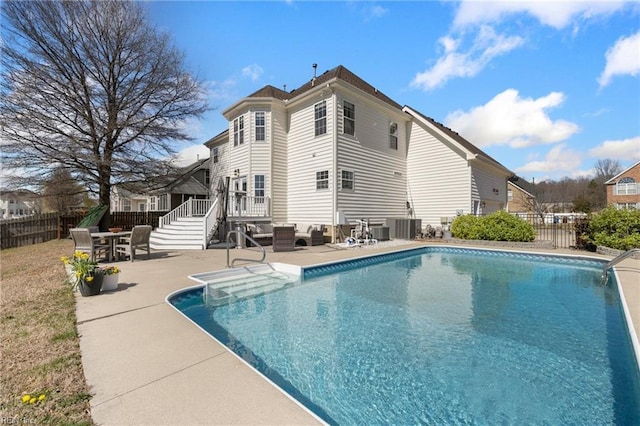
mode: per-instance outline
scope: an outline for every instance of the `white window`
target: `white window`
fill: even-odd
[[[398,139],[397,135],[398,127],[397,123],[393,122],[389,122],[389,140],[390,148],[396,150],[398,149]]]
[[[265,175],[254,175],[254,188],[255,202],[260,204],[264,203],[265,191]]]
[[[513,199],[513,191],[510,189],[508,189],[508,201],[512,201]]]
[[[327,132],[326,121],[326,101],[322,101],[314,106],[315,128],[315,136],[323,135]]]
[[[349,102],[345,101],[343,103],[343,133],[350,135],[355,135],[355,105]]]
[[[265,141],[265,112],[255,112],[255,141]]]
[[[149,202],[149,210],[152,211],[156,211],[157,201],[157,197],[153,196],[151,196]]]
[[[127,212],[131,211],[131,200],[129,199],[123,199],[122,202],[122,207],[123,211]]]
[[[170,211],[169,207],[168,196],[167,194],[159,195],[158,206],[159,211]]]
[[[328,189],[329,187],[329,173],[326,169],[325,171],[322,171],[316,172],[316,189]]]
[[[616,195],[633,195],[637,194],[637,184],[633,178],[629,177],[624,177],[617,182],[616,187]]]
[[[213,164],[218,163],[219,159],[219,149],[218,147],[214,147],[213,150]]]
[[[141,212],[145,212],[146,210],[146,203],[144,202],[139,202],[138,205],[138,211]]]
[[[241,116],[234,120],[234,146],[236,146],[240,145],[244,143],[244,118],[245,117]]]
[[[344,190],[353,190],[354,188],[354,172],[352,171],[342,170],[341,173],[341,188]]]

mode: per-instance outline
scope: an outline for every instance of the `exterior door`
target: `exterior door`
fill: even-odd
[[[234,212],[239,216],[246,215],[247,211],[247,179],[246,175],[241,177],[235,178],[233,182],[234,194],[233,193],[234,199],[233,201],[234,205]]]

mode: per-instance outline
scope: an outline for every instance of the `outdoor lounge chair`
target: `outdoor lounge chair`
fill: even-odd
[[[135,257],[136,250],[146,250],[147,254],[147,259],[150,258],[150,236],[152,228],[150,225],[138,225],[133,227],[130,237],[126,238],[123,243],[116,244],[116,252],[118,256],[122,255],[130,257],[130,261],[133,262]]]
[[[70,233],[75,246],[74,250],[90,254],[92,262],[96,260],[96,255],[100,255],[101,253],[107,258],[110,256],[110,245],[107,243],[100,242],[92,238],[90,230],[87,228],[71,228]]]
[[[287,251],[291,251],[295,250],[295,226],[273,226],[273,251],[276,252]]]

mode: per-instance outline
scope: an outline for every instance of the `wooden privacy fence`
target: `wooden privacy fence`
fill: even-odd
[[[36,244],[56,239],[69,238],[69,229],[76,226],[85,216],[85,212],[69,214],[49,213],[19,218],[0,220],[0,249]],[[112,226],[121,227],[125,230],[130,230],[136,225],[150,225],[154,228],[158,227],[159,218],[168,212],[116,212],[111,214],[110,219]]]

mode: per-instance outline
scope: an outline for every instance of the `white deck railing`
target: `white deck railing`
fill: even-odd
[[[189,199],[166,215],[160,218],[159,223],[159,227],[161,228],[175,221],[179,218],[186,217],[205,217],[215,201],[210,199]]]
[[[227,217],[244,218],[267,217],[271,215],[270,208],[270,197],[263,197],[247,196],[237,197],[232,193],[229,197],[229,201],[227,213]]]
[[[203,231],[202,235],[203,243],[203,249],[206,249],[208,245],[210,234],[214,228],[217,222],[217,218],[216,214],[218,205],[218,199],[216,199],[211,206],[205,215],[203,222]]]

